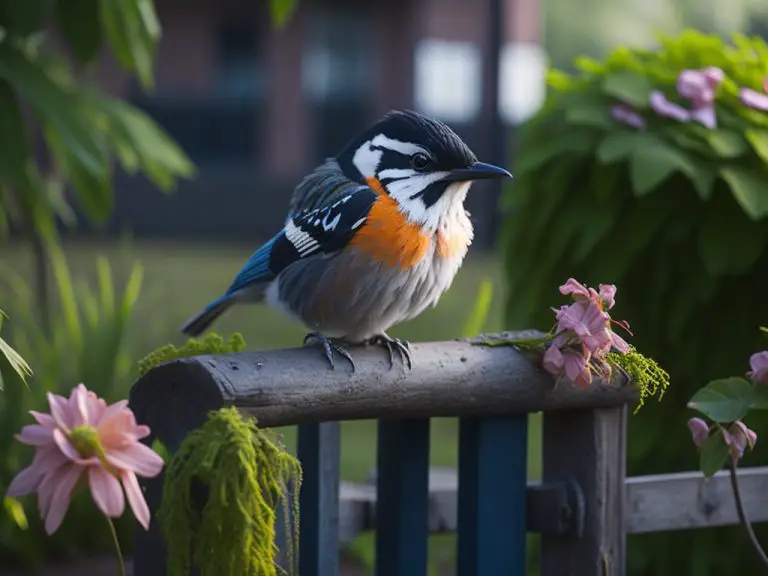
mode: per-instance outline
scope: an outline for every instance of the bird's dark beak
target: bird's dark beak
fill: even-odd
[[[469,181],[486,179],[507,178],[512,178],[512,174],[503,168],[483,162],[476,162],[468,168],[456,169],[451,171],[445,180],[450,181]]]

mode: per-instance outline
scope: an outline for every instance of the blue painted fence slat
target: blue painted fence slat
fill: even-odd
[[[409,419],[405,420],[380,420],[378,427],[377,481],[376,535],[376,576],[425,576],[427,572],[429,449],[430,419]]]
[[[300,512],[299,568],[301,576],[337,576],[339,568],[339,547],[338,543],[339,525],[340,443],[340,426],[337,421],[319,424],[308,424],[299,426],[297,451],[303,470],[302,487],[300,493]]]
[[[459,448],[458,527],[458,576],[526,576],[526,493],[527,471],[527,415],[508,417],[468,418],[460,419]]]

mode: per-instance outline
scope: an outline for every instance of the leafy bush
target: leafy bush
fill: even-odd
[[[46,391],[65,392],[82,381],[109,403],[125,397],[129,385],[135,376],[135,365],[125,346],[129,323],[142,284],[142,268],[136,264],[120,295],[115,292],[109,263],[101,257],[96,263],[98,286],[96,290],[84,283],[73,284],[63,253],[54,246],[50,254],[58,300],[50,331],[42,326],[35,311],[33,292],[21,277],[8,270],[2,272],[13,297],[4,296],[4,301],[13,302],[11,332],[16,349],[33,366],[34,374],[28,386],[8,384],[0,397],[0,465],[0,492],[4,493],[11,478],[29,462],[28,448],[13,441],[12,435],[30,421],[28,409],[44,409]],[[0,555],[6,563],[30,566],[55,557],[76,557],[84,554],[111,550],[111,539],[107,531],[92,529],[103,524],[103,519],[86,499],[77,497],[60,532],[50,538],[45,535],[33,499],[24,501],[29,527],[21,531],[10,514],[0,514]],[[132,536],[132,525],[128,515],[117,523],[121,541],[128,543]],[[3,366],[3,376],[8,381],[18,378]]]
[[[676,38],[660,38],[659,50],[649,51],[620,47],[600,62],[578,57],[574,76],[553,69],[548,76],[550,93],[542,111],[521,129],[514,182],[503,198],[509,214],[503,239],[508,287],[507,322],[511,330],[549,322],[549,287],[570,276],[584,279],[587,283],[608,282],[622,286],[622,299],[616,310],[620,316],[633,318],[634,343],[665,367],[676,384],[661,405],[650,405],[630,422],[628,473],[633,474],[667,472],[698,467],[685,426],[685,404],[695,390],[708,380],[745,371],[744,358],[762,345],[753,327],[757,319],[768,317],[768,301],[764,296],[765,271],[768,267],[768,115],[744,105],[742,88],[762,93],[768,70],[768,47],[761,39],[733,36],[732,43],[688,30]],[[754,556],[742,534],[731,528],[637,537],[630,539],[629,570],[631,574],[676,575],[755,573]],[[718,67],[724,75],[715,92],[716,127],[664,117],[651,104],[656,90],[667,99],[676,98],[676,84],[682,71]],[[635,127],[618,121],[619,113],[636,115]],[[755,423],[755,430],[768,432],[768,423]]]

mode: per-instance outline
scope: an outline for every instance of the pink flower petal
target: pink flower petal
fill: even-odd
[[[751,370],[746,375],[754,382],[761,385],[768,385],[768,351],[761,351],[763,352],[756,353],[751,356],[749,361]]]
[[[626,125],[638,128],[643,128],[645,125],[645,121],[642,116],[632,109],[625,105],[615,105],[610,110],[611,116],[617,121]]]
[[[548,372],[556,376],[561,374],[564,363],[564,359],[562,353],[554,343],[548,347],[543,356],[542,363],[542,367]]]
[[[610,310],[615,304],[615,296],[617,289],[615,285],[599,284],[599,296],[603,302],[606,309]]]
[[[695,446],[699,447],[709,438],[709,427],[703,419],[699,418],[692,418],[688,420],[687,425],[691,433]]]
[[[45,530],[49,535],[54,533],[60,525],[68,509],[72,496],[72,492],[78,481],[83,470],[80,466],[73,465],[62,468],[57,477],[50,504],[45,520]]]
[[[44,471],[40,466],[30,465],[19,472],[12,480],[6,491],[6,496],[13,497],[20,497],[37,491],[40,484],[44,476]]]
[[[690,120],[690,112],[684,108],[678,105],[673,103],[666,98],[662,92],[658,91],[653,91],[650,96],[650,106],[657,114],[664,117],[669,117],[681,121],[686,121]]]
[[[80,463],[82,460],[81,456],[61,430],[58,429],[53,431],[53,437],[54,441],[62,453],[70,460]]]
[[[559,290],[562,295],[571,295],[576,300],[587,300],[590,298],[590,294],[586,286],[583,285],[573,278],[569,278],[566,283],[560,286]]]
[[[56,423],[54,419],[49,414],[31,410],[29,412],[32,416],[38,423],[38,424],[47,428],[52,428],[56,427]]]
[[[140,443],[136,442],[120,449],[107,451],[106,456],[107,461],[118,469],[132,471],[141,476],[146,477],[153,477],[160,473],[163,467],[164,463],[163,459],[155,452],[150,448]]]
[[[88,468],[88,477],[90,489],[94,501],[98,507],[105,515],[115,518],[121,516],[124,510],[125,502],[123,492],[118,479],[103,468],[98,466],[92,466]]]
[[[48,392],[47,396],[51,410],[51,415],[56,423],[57,426],[67,432],[75,426],[74,419],[69,409],[69,403],[67,399],[61,396]]]
[[[763,111],[768,111],[768,94],[762,94],[747,88],[743,88],[740,92],[740,99],[745,105],[751,108]]]
[[[147,505],[142,491],[134,473],[129,471],[124,471],[121,475],[123,485],[129,503],[134,515],[139,523],[148,531],[150,520],[150,512]]]
[[[20,434],[15,435],[15,438],[21,443],[33,446],[43,446],[53,442],[53,430],[39,425],[28,425],[23,427]]]
[[[696,121],[710,129],[714,129],[717,124],[714,106],[705,106],[707,107],[695,108],[691,111],[691,119]]]

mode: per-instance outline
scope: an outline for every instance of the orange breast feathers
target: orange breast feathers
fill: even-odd
[[[381,183],[376,178],[365,179],[369,187],[377,193],[378,197],[368,213],[366,222],[357,232],[350,242],[351,245],[366,252],[374,259],[394,268],[407,269],[417,264],[426,254],[432,241],[431,235],[424,233],[419,225],[408,221],[404,214],[400,211],[396,201],[386,193]]]

